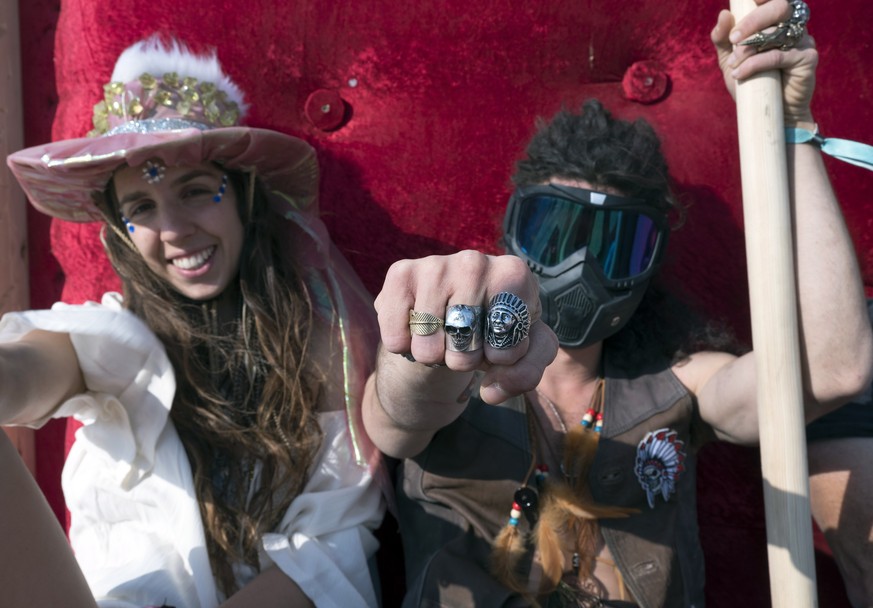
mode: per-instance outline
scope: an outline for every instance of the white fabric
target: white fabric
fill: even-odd
[[[205,538],[186,453],[168,416],[176,384],[172,368],[161,343],[139,319],[121,308],[118,294],[106,294],[101,305],[93,303],[80,306],[57,304],[50,310],[7,314],[0,322],[0,340],[10,340],[35,328],[70,333],[89,391],[65,402],[52,417],[72,416],[83,423],[65,464],[62,481],[66,504],[72,514],[70,536],[78,561],[101,607],[133,608],[165,604],[182,608],[213,608],[223,599],[214,582],[205,547]],[[319,414],[324,441],[304,490],[290,506],[278,530],[262,538],[261,568],[275,564],[299,585],[318,607],[378,605],[367,563],[378,547],[371,532],[381,521],[384,509],[380,493],[368,470],[354,463],[345,411]],[[237,569],[242,585],[258,575],[243,566]]]

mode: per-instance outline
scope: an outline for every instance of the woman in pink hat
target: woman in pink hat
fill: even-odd
[[[196,56],[179,44],[152,39],[130,47],[120,56],[104,99],[95,107],[94,132],[86,138],[58,142],[14,153],[7,161],[32,203],[47,214],[70,221],[101,221],[104,246],[123,283],[124,295],[108,293],[101,302],[5,315],[0,325],[0,423],[38,427],[52,417],[72,416],[83,424],[63,470],[63,489],[72,517],[69,533],[75,560],[60,529],[4,435],[0,432],[0,563],[4,606],[54,606],[181,607],[302,605],[371,606],[378,602],[369,566],[377,544],[371,531],[380,524],[385,504],[376,481],[380,462],[359,427],[359,404],[375,351],[375,321],[370,297],[333,246],[317,216],[318,167],[313,149],[303,141],[278,132],[239,126],[246,109],[240,90],[224,75],[215,55]]]

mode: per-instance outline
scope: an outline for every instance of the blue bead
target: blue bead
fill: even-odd
[[[518,518],[510,518],[509,520],[509,524],[512,526],[516,527],[518,524]]]

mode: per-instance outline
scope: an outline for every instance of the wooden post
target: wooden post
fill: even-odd
[[[26,201],[5,163],[5,156],[23,147],[23,128],[18,11],[18,0],[0,2],[0,155],[3,161],[0,167],[0,314],[10,311],[26,309],[29,303],[29,289],[27,255]],[[22,428],[5,428],[31,472],[35,474],[35,452],[33,431]]]
[[[817,606],[817,602],[802,391],[791,214],[788,185],[782,103],[781,73],[771,70],[739,83],[736,93],[740,157],[753,341],[757,370],[757,392],[772,607],[800,608]],[[756,6],[753,0],[731,0],[731,10],[737,22]]]

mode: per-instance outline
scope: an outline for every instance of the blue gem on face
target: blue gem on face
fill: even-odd
[[[214,203],[220,203],[226,190],[227,183],[228,179],[225,173],[222,177],[221,184],[219,188],[218,192],[213,198]]]
[[[128,232],[133,233],[134,231],[134,227],[132,224],[126,217],[122,216],[122,220],[128,231]]]
[[[147,161],[142,170],[142,177],[148,184],[155,184],[159,182],[163,179],[166,169],[166,167],[158,161]]]

